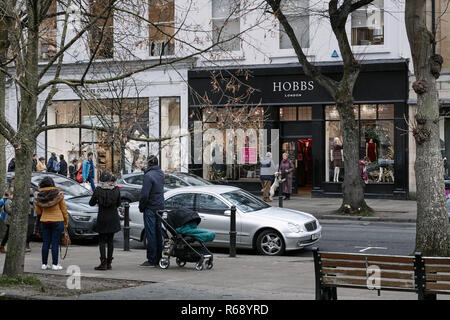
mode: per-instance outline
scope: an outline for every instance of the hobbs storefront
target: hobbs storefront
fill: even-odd
[[[200,144],[192,139],[191,150],[194,156],[196,146],[201,145],[203,162],[191,158],[190,171],[205,178],[241,187],[256,192],[262,190],[259,181],[259,164],[267,151],[271,151],[277,164],[285,151],[295,167],[292,189],[292,194],[310,194],[314,196],[339,196],[346,166],[343,160],[342,135],[338,112],[332,99],[326,91],[305,74],[298,64],[253,67],[242,69],[195,69],[189,72],[189,127],[193,130],[201,125],[204,138]],[[367,167],[368,181],[365,191],[367,196],[406,199],[408,191],[408,129],[405,119],[408,119],[408,65],[406,60],[385,60],[364,62],[354,92],[354,110],[360,135],[360,158],[368,157],[370,161]],[[319,66],[324,74],[338,80],[341,74],[342,66],[338,64],[324,64]]]

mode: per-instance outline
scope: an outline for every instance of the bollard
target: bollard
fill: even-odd
[[[229,256],[232,257],[236,257],[236,207],[234,206],[231,207],[230,226],[230,251]]]
[[[129,217],[129,207],[130,207],[128,202],[127,201],[124,205],[125,210],[124,215],[124,225],[123,229],[124,239],[124,251],[130,251],[130,236]]]
[[[282,208],[283,206],[283,179],[281,179],[279,183],[279,207]]]

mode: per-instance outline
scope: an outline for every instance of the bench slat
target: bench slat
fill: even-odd
[[[367,279],[363,278],[352,278],[332,277],[328,277],[326,276],[322,278],[322,283],[330,285],[343,285],[347,284],[356,285],[367,286]],[[414,281],[397,281],[385,280],[381,280],[380,284],[381,290],[383,287],[410,288],[414,288]]]
[[[450,274],[431,274],[431,273],[426,275],[426,280],[443,281],[450,281]]]
[[[426,285],[426,290],[430,289],[431,290],[436,290],[449,291],[450,293],[450,284],[438,283],[427,282]]]
[[[445,272],[450,273],[450,266],[434,265],[429,265],[425,264],[425,271],[426,273],[433,272]]]
[[[356,268],[365,269],[366,267],[366,263],[364,262],[347,261],[335,260],[322,259],[322,266],[325,267],[343,267]],[[381,269],[388,270],[396,270],[413,271],[414,269],[414,265],[400,264],[393,264],[378,263],[374,264],[369,264],[369,266],[377,266]]]
[[[426,265],[427,264],[437,264],[450,265],[450,258],[446,257],[424,257],[423,259]]]
[[[324,259],[349,260],[358,261],[366,261],[366,257],[369,262],[381,261],[379,262],[405,263],[409,263],[414,264],[414,257],[402,256],[391,256],[373,255],[357,254],[353,254],[337,253],[321,252],[320,257]]]
[[[360,276],[364,277],[367,275],[366,270],[367,269],[351,269],[331,268],[322,268],[322,272],[324,275],[327,274],[338,274],[347,275]],[[396,272],[382,271],[381,273],[381,277],[383,278],[396,279],[406,279],[413,280],[414,278],[414,273],[412,272]]]

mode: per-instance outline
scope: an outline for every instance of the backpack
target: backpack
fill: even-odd
[[[83,181],[83,177],[82,174],[83,166],[81,165],[76,175],[76,181],[80,183],[84,182]]]
[[[60,171],[60,163],[57,161],[53,161],[53,171],[57,173]]]

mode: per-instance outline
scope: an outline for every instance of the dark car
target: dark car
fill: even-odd
[[[142,187],[144,175],[143,172],[137,172],[135,173],[126,174],[117,180],[117,182],[121,188],[121,194],[122,202],[132,202],[139,201],[140,194]],[[200,177],[193,174],[182,172],[174,172],[172,173],[165,173],[165,191],[181,187],[190,186],[197,186],[212,185],[212,183]]]
[[[55,181],[55,186],[61,189],[65,200],[69,215],[68,231],[71,238],[74,239],[92,239],[97,237],[98,233],[94,231],[97,221],[98,207],[92,207],[88,205],[93,192],[85,188],[73,180],[54,173],[48,173],[32,172],[31,186],[37,193],[39,190],[39,182],[46,176],[50,177]],[[8,185],[10,185],[14,174],[12,172],[7,174]]]

